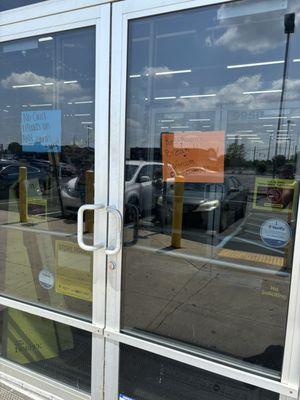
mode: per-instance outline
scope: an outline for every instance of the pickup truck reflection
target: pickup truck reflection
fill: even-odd
[[[154,181],[157,180],[161,181],[163,164],[158,162],[134,161],[127,161],[125,168],[125,203],[126,207],[125,214],[125,222],[135,220],[141,216],[151,213],[155,208],[158,196],[157,190]],[[62,198],[65,216],[69,217],[73,216],[75,217],[80,206],[85,203],[85,194],[86,190],[85,183],[85,175],[81,173],[81,175],[71,179],[62,187]]]

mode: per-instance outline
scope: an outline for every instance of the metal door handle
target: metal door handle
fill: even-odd
[[[105,249],[105,253],[110,256],[116,255],[117,254],[121,251],[122,243],[122,238],[123,218],[121,213],[116,207],[112,206],[107,206],[106,209],[107,213],[110,213],[115,216],[117,224],[116,228],[117,232],[117,235],[115,247],[111,248],[110,247]]]
[[[117,254],[120,252],[122,245],[122,228],[123,220],[122,215],[116,207],[112,206],[108,206],[93,204],[85,204],[79,208],[78,212],[77,227],[77,240],[79,247],[84,250],[92,252],[98,250],[105,249],[106,255],[112,256]],[[83,240],[84,228],[84,212],[88,210],[97,210],[104,211],[111,214],[115,216],[117,224],[116,228],[117,230],[117,234],[116,243],[114,247],[106,247],[102,244],[94,245],[86,245]]]
[[[84,229],[84,221],[83,223],[84,217],[84,212],[88,210],[104,210],[107,208],[103,205],[91,204],[86,204],[82,206],[81,206],[78,211],[77,222],[77,242],[80,248],[84,250],[92,252],[101,249],[105,248],[104,244],[94,245],[87,245],[85,244],[83,239]]]

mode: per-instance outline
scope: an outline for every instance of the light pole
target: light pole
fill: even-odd
[[[89,149],[90,145],[90,130],[94,129],[90,126],[85,126],[85,127],[87,130],[87,146]]]
[[[285,154],[284,152],[285,158],[287,158],[287,144],[290,139],[289,132],[290,132],[290,128],[291,120],[288,120],[287,127],[287,131],[285,145]]]
[[[274,135],[270,134],[269,139],[268,152],[267,157],[267,161],[269,161],[270,155],[271,141],[271,139],[274,137],[272,136]]]
[[[255,163],[256,157],[256,146],[254,146],[253,153],[253,160]]]
[[[283,107],[284,99],[286,84],[287,72],[288,60],[289,52],[290,36],[295,30],[295,13],[288,13],[290,14],[285,14],[284,19],[285,34],[287,35],[285,51],[284,65],[282,85],[279,112],[277,128],[275,144],[275,153],[273,165],[273,176],[274,178],[276,173],[278,146],[278,138],[280,131],[281,124],[283,115]]]

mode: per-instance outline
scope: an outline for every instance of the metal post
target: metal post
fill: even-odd
[[[23,223],[28,222],[28,203],[27,182],[27,167],[22,167],[22,165],[19,169],[19,206],[20,222]]]
[[[180,248],[181,246],[182,229],[183,211],[184,188],[184,177],[178,175],[175,179],[175,184],[173,204],[173,208],[172,231],[172,239],[171,246],[175,248]]]
[[[295,27],[295,12],[290,14],[286,14],[284,19],[285,33],[287,36],[285,51],[284,65],[282,85],[280,103],[278,120],[275,144],[275,152],[273,166],[273,177],[275,177],[276,169],[277,165],[278,143],[278,139],[280,128],[282,124],[283,110],[284,99],[286,84],[287,73],[288,59],[289,52],[290,36],[291,33],[294,33]]]
[[[256,159],[256,146],[254,146],[253,153],[253,161],[257,160]]]
[[[287,144],[289,139],[290,127],[291,122],[292,121],[288,120],[287,127],[287,132],[285,144],[285,154],[284,152],[285,158],[287,158]]]
[[[270,152],[271,142],[272,136],[270,133],[269,139],[268,152],[267,157],[267,161],[269,161],[270,156]]]

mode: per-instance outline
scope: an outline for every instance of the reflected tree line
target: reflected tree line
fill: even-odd
[[[293,154],[290,158],[282,154],[278,154],[271,159],[260,160],[255,158],[255,154],[252,160],[247,159],[246,155],[247,156],[244,144],[231,143],[228,147],[225,156],[225,169],[237,168],[241,171],[245,171],[250,170],[258,174],[263,175],[272,175],[275,165],[275,176],[282,178],[289,179],[294,178],[295,174],[295,170],[297,162],[298,157],[298,153]]]

